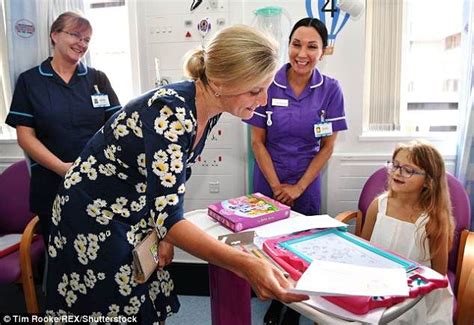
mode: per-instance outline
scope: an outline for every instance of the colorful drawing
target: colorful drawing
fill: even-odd
[[[266,214],[280,210],[277,207],[261,198],[257,198],[251,195],[246,196],[228,200],[222,202],[222,206],[225,210],[221,210],[221,213],[230,215],[234,214],[241,217],[251,218],[265,214]]]

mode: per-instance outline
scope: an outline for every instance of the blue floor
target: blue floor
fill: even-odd
[[[166,320],[166,325],[198,324],[211,324],[210,305],[210,299],[206,296],[179,296],[181,307],[179,312]],[[252,324],[262,324],[263,317],[268,306],[269,306],[270,302],[264,302],[254,298],[252,300]]]
[[[210,300],[208,296],[198,296],[180,295],[179,297],[181,304],[180,310],[177,314],[172,316],[166,321],[166,325],[188,325],[193,324],[206,325],[211,324],[210,305]],[[24,301],[22,289],[20,285],[16,284],[2,284],[0,287],[0,313],[16,313],[20,314],[26,312],[26,307]],[[252,325],[259,325],[263,323],[263,317],[270,303],[269,301],[262,301],[256,298],[252,298]],[[41,287],[37,286],[37,292],[40,308],[42,309],[44,301],[41,291]],[[311,325],[314,323],[305,317],[301,317],[299,325]],[[0,319],[0,324],[2,323]]]
[[[172,325],[195,324],[204,325],[211,324],[210,305],[210,299],[206,296],[187,296],[181,295],[179,297],[181,304],[181,308],[179,312],[166,320],[166,325]],[[270,303],[269,301],[262,301],[256,298],[252,298],[252,325],[258,325],[262,324],[264,315]],[[313,322],[302,316],[299,325],[312,325]]]

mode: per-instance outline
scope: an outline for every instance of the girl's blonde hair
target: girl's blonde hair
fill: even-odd
[[[215,34],[210,40],[205,47],[192,50],[185,55],[184,72],[187,77],[196,80],[200,80],[206,85],[208,85],[209,80],[218,81],[226,86],[239,88],[246,87],[250,88],[266,79],[275,72],[278,67],[278,45],[272,37],[259,31],[244,25],[234,25],[222,29]]]
[[[400,151],[407,151],[411,162],[425,171],[425,182],[421,194],[419,204],[428,217],[428,221],[426,225],[426,235],[422,240],[421,247],[425,247],[426,240],[430,239],[430,258],[435,256],[443,249],[440,245],[443,241],[440,239],[447,235],[448,243],[448,250],[450,250],[452,245],[454,233],[454,220],[452,214],[451,202],[447,183],[447,179],[444,161],[440,153],[428,142],[421,140],[415,140],[407,144],[399,144],[392,155],[392,161]],[[389,186],[389,197],[394,195]]]

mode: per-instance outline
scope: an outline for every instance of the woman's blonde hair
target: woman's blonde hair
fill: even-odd
[[[85,18],[81,13],[77,12],[68,11],[59,15],[53,23],[52,23],[50,31],[50,37],[53,47],[55,44],[54,40],[51,38],[51,34],[55,32],[59,32],[63,31],[66,26],[71,26],[81,32],[88,31],[92,31],[92,27],[88,19]]]
[[[407,144],[399,144],[392,155],[392,161],[400,151],[404,151],[408,152],[409,158],[414,164],[424,170],[425,174],[425,182],[421,194],[419,204],[428,217],[428,221],[426,225],[426,237],[422,239],[422,248],[426,240],[430,238],[430,257],[436,256],[440,252],[442,247],[440,245],[443,241],[440,239],[447,235],[448,243],[448,250],[451,249],[454,233],[454,220],[452,214],[451,202],[447,183],[447,179],[444,161],[440,153],[428,142],[421,140],[415,140]],[[389,186],[389,196],[393,195]]]
[[[251,87],[256,84],[266,79],[275,72],[278,67],[278,44],[272,37],[259,31],[244,25],[234,25],[222,29],[215,34],[210,40],[204,48],[197,48],[187,53],[185,57],[184,70],[185,75],[195,80],[201,80],[206,86],[210,80],[218,81],[227,86]]]

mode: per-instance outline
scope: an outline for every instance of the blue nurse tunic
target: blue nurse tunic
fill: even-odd
[[[201,152],[208,134],[218,120],[220,115],[210,120],[199,143],[193,148],[197,127],[194,82],[186,81],[152,91],[130,102],[106,122],[102,130],[95,134],[67,174],[54,202],[51,234],[49,248],[46,313],[57,315],[66,312],[76,314],[92,314],[98,316],[137,316],[140,324],[153,324],[178,310],[179,305],[174,289],[174,284],[167,269],[157,270],[145,284],[138,284],[133,276],[132,251],[148,232],[156,230],[160,238],[164,238],[171,227],[183,219],[184,207],[185,182],[190,175],[190,167]]]
[[[342,90],[336,80],[322,74],[316,68],[313,72],[308,84],[299,97],[295,95],[288,82],[287,74],[290,64],[285,64],[276,74],[273,82],[268,89],[268,101],[266,106],[259,107],[252,118],[243,122],[266,130],[266,147],[271,157],[277,174],[281,183],[295,184],[302,177],[312,160],[319,153],[321,146],[321,137],[315,136],[315,125],[321,123],[322,116],[325,122],[331,123],[333,132],[347,130]],[[319,175],[295,202],[292,209],[303,214],[310,215],[319,214],[321,197],[321,183]],[[253,179],[254,191],[259,192],[271,197],[273,193],[261,170],[255,160]]]
[[[37,137],[50,151],[63,161],[72,162],[77,158],[87,142],[104,124],[109,117],[121,107],[117,97],[108,79],[104,73],[80,63],[69,83],[65,83],[55,72],[51,65],[52,58],[48,58],[38,66],[22,73],[18,78],[6,123],[14,128],[19,125],[34,128]],[[62,178],[50,170],[32,161],[31,163],[30,208],[32,212],[42,215],[50,215],[53,201]],[[91,96],[97,93],[94,85],[97,85],[100,93],[108,95],[109,106],[94,108]]]

